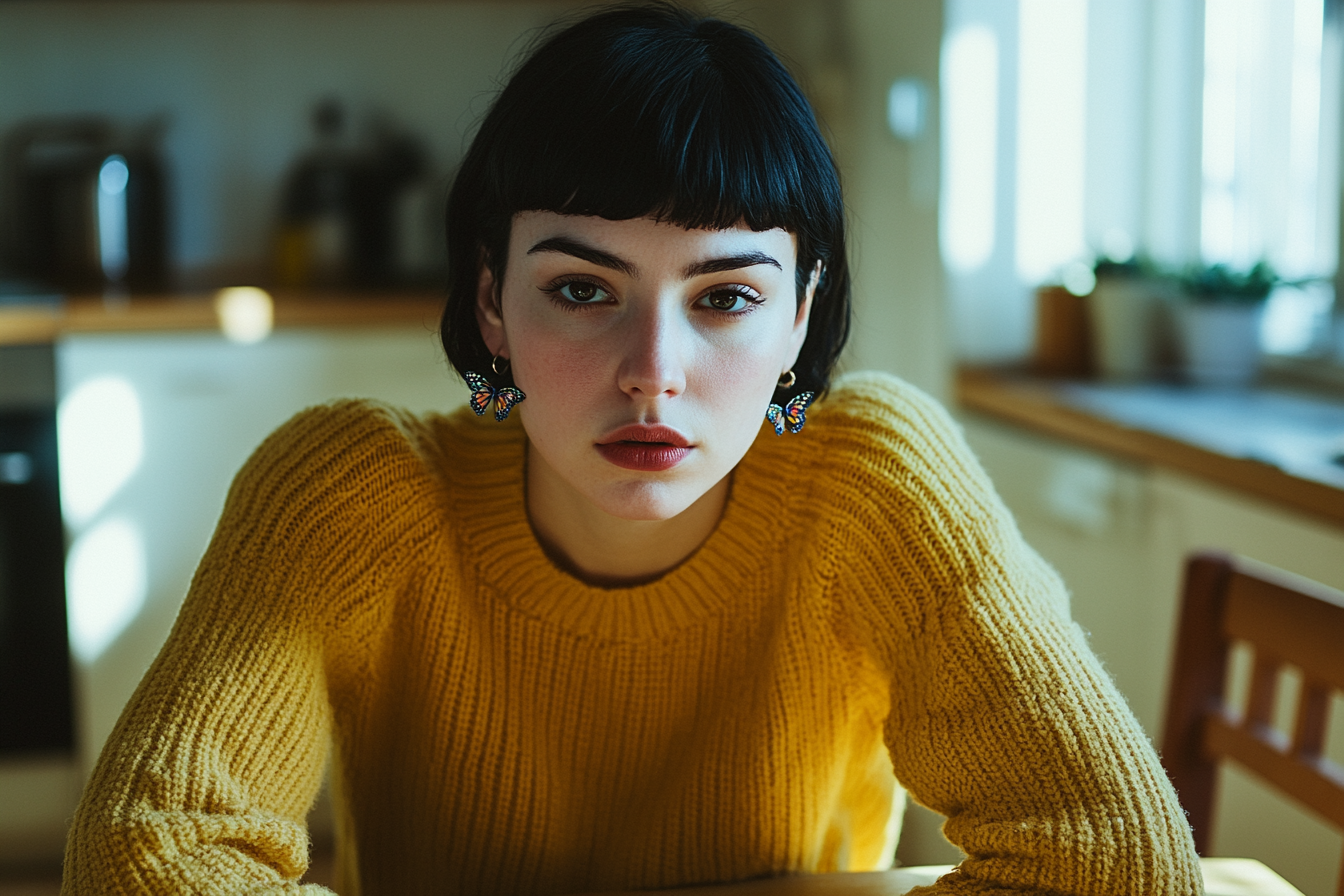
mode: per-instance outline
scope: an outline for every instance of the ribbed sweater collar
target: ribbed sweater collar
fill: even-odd
[[[484,585],[524,614],[547,621],[576,634],[614,640],[658,639],[759,598],[771,558],[778,562],[791,491],[773,475],[790,468],[788,444],[765,428],[733,474],[732,488],[719,524],[706,541],[687,560],[654,581],[630,587],[606,588],[587,585],[556,566],[540,547],[526,515],[524,481],[526,438],[521,426],[512,420],[500,425],[483,425],[459,415],[450,422],[460,449],[447,460],[458,468],[445,471],[455,493],[454,519],[461,528],[461,540]]]

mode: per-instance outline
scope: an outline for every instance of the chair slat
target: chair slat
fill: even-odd
[[[1298,705],[1292,749],[1295,755],[1305,760],[1321,759],[1324,751],[1331,689],[1326,683],[1315,680],[1308,680],[1304,682]]]
[[[1227,637],[1248,641],[1261,651],[1280,657],[1290,657],[1293,664],[1301,669],[1306,677],[1322,680],[1338,690],[1344,690],[1344,643],[1340,633],[1344,631],[1344,605],[1323,599],[1327,595],[1343,601],[1344,596],[1318,585],[1321,595],[1300,593],[1273,582],[1253,577],[1238,571],[1230,579],[1222,631]]]
[[[1267,727],[1271,725],[1277,689],[1278,675],[1283,663],[1275,656],[1257,648],[1255,656],[1247,705],[1243,724],[1249,728]]]
[[[1233,759],[1338,827],[1344,827],[1344,783],[1324,773],[1321,762],[1307,762],[1280,751],[1269,741],[1244,728],[1237,727],[1221,716],[1211,715],[1205,721],[1205,746],[1210,752]]]

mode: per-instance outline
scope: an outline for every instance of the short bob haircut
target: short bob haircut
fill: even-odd
[[[850,280],[845,247],[844,212],[838,172],[806,98],[774,53],[754,34],[722,20],[700,17],[664,2],[607,8],[544,39],[518,68],[485,117],[456,176],[446,205],[449,294],[439,333],[449,361],[460,373],[472,369],[493,379],[490,354],[480,334],[475,309],[481,263],[489,264],[497,285],[503,283],[511,223],[515,213],[532,210],[624,220],[648,216],[687,228],[725,229],[742,222],[755,231],[781,228],[796,236],[798,301],[818,261],[823,266],[792,388],[777,395],[826,390],[850,326]]]

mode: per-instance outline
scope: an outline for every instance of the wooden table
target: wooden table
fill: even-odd
[[[901,896],[916,887],[932,884],[942,875],[952,870],[952,866],[919,866],[882,872],[799,875],[725,885],[682,888],[670,891],[678,896]],[[1207,858],[1201,860],[1205,878],[1206,896],[1303,896],[1301,892],[1260,862],[1250,859],[1228,858]],[[647,890],[606,896],[648,896]]]

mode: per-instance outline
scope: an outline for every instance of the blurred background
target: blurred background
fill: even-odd
[[[842,169],[854,234],[856,325],[844,366],[892,370],[951,405],[1030,541],[1066,576],[1078,619],[1149,733],[1159,736],[1184,553],[1209,547],[1238,552],[1344,589],[1344,319],[1335,300],[1340,238],[1341,31],[1335,0],[739,0],[694,5],[752,26],[782,53],[812,99]],[[539,28],[588,5],[555,0],[224,0],[220,2],[8,0],[0,4],[0,792],[0,870],[31,875],[58,864],[66,823],[103,741],[171,625],[236,469],[269,431],[302,406],[339,395],[375,396],[420,410],[453,408],[465,395],[441,357],[433,333],[445,188],[491,98]],[[1215,851],[1261,858],[1310,896],[1332,893],[1344,843],[1338,832],[1231,771],[1224,780]],[[898,858],[914,864],[957,860],[931,812],[912,808]],[[1077,416],[1179,445],[1169,454],[1110,449]],[[1047,398],[1036,423],[999,405],[1022,382]],[[1344,764],[1344,704],[1336,698],[1328,752]]]

